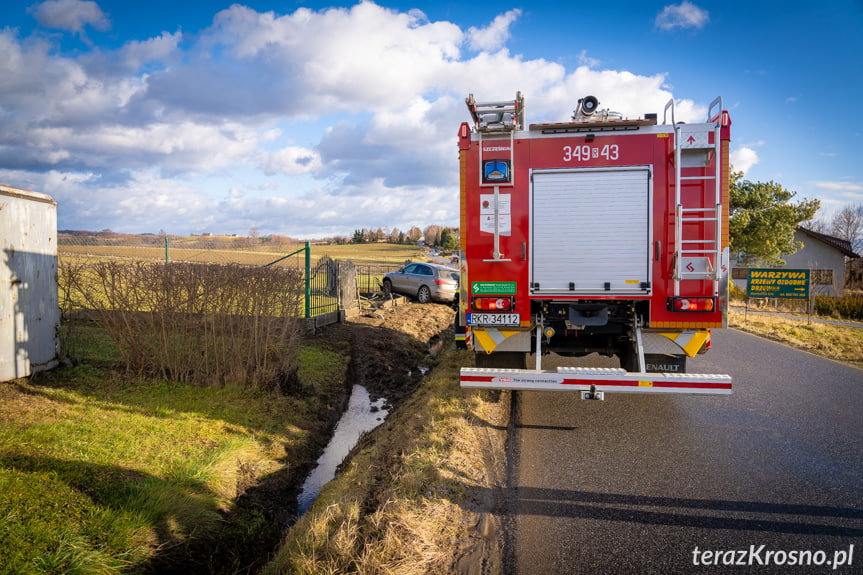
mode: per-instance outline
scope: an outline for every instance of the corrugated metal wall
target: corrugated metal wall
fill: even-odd
[[[59,354],[59,314],[57,284],[57,224],[56,203],[49,195],[0,185],[0,238],[3,242],[0,257],[0,351],[0,382],[28,376],[34,372],[55,367]]]

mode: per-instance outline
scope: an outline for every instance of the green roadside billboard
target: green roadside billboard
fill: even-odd
[[[749,269],[747,283],[747,297],[758,298],[775,298],[808,299],[809,295],[810,275],[810,269]]]

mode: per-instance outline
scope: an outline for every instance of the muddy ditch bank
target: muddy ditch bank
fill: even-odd
[[[303,344],[350,356],[339,398],[332,402],[336,407],[329,415],[325,426],[313,426],[321,430],[312,436],[305,451],[286,454],[289,464],[279,471],[263,478],[249,477],[247,486],[230,514],[226,514],[223,528],[217,538],[191,538],[189,542],[175,548],[162,550],[146,569],[146,573],[197,575],[225,575],[239,572],[254,573],[264,566],[276,550],[286,532],[298,519],[298,499],[304,482],[315,467],[347,405],[354,385],[364,386],[372,402],[383,400],[382,407],[391,412],[417,389],[441,341],[452,337],[454,309],[442,304],[416,304],[400,298],[396,305],[369,310],[345,323],[326,326],[304,337]]]

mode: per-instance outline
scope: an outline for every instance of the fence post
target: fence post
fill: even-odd
[[[310,251],[311,241],[306,241],[305,244],[305,318],[311,318],[311,258]]]
[[[166,235],[164,239],[165,249],[165,263],[169,263],[169,239],[167,235]]]

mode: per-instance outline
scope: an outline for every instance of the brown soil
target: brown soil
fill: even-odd
[[[379,397],[385,397],[391,407],[397,405],[414,391],[422,378],[422,370],[429,368],[429,359],[435,356],[444,337],[452,337],[452,332],[446,333],[453,325],[455,311],[451,307],[439,304],[416,304],[397,298],[398,305],[368,310],[353,321],[342,325],[335,332],[346,332],[352,343],[351,366],[349,373],[350,383],[366,386],[373,400]],[[342,336],[331,333],[325,337]]]

